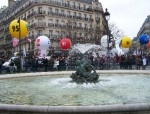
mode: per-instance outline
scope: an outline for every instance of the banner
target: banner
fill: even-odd
[[[18,45],[19,41],[17,38],[13,38],[13,42],[12,40],[13,44],[13,47],[16,47]]]

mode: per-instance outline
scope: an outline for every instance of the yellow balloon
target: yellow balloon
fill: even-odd
[[[121,41],[121,46],[124,48],[128,48],[132,46],[132,39],[129,37],[123,37]]]
[[[12,37],[14,38],[18,38],[19,40],[19,30],[20,32],[20,39],[21,39],[25,38],[28,33],[28,23],[23,20],[20,20],[20,31],[19,28],[19,20],[14,20],[10,23],[9,27],[9,31]]]

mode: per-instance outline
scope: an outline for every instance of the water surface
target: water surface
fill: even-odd
[[[106,74],[102,74],[99,78],[99,82],[95,84],[91,83],[92,84],[83,84],[77,85],[76,83],[72,83],[70,78],[68,77],[70,76],[59,76],[47,77],[49,76],[31,77],[15,78],[7,79],[1,79],[0,82],[0,103],[3,104],[20,104],[41,105],[49,105],[53,106],[62,105],[95,105],[116,104],[120,104],[125,103],[129,104],[134,103],[150,103],[150,76],[141,74],[132,75],[124,74],[113,74],[110,76]]]

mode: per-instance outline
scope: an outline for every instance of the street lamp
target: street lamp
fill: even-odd
[[[19,57],[20,65],[20,69],[19,69],[21,72],[22,68],[22,63],[21,58],[22,60],[21,55],[21,35],[20,22],[20,17],[17,22],[18,22],[19,26]]]
[[[104,15],[106,20],[106,25],[107,23],[106,27],[107,25],[107,47],[108,51],[107,49],[108,52],[107,52],[109,55],[109,42],[110,36],[109,32],[108,21],[110,18],[110,13],[109,13],[107,8],[106,7]]]

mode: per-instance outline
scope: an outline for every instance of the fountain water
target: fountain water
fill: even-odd
[[[14,78],[8,79],[1,79],[0,82],[0,104],[21,104],[28,105],[26,104],[35,105],[42,105],[59,106],[57,105],[66,106],[80,106],[78,105],[85,106],[89,106],[118,104],[122,104],[143,103],[149,103],[150,101],[149,93],[150,91],[150,79],[148,75],[142,74],[122,74],[118,74],[111,72],[109,73],[111,74],[105,74],[101,71],[101,78],[100,78],[98,83],[94,84],[95,83],[87,83],[81,84],[73,83],[71,82],[71,78],[69,78],[69,75],[73,72],[71,72],[66,75],[62,75],[65,73],[59,73],[59,75],[52,76],[55,74],[53,73],[48,73],[46,74],[51,76],[39,76],[43,74],[38,73],[34,74],[33,72],[32,76],[35,75],[37,76],[31,77]]]

